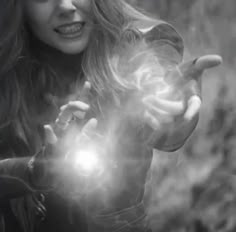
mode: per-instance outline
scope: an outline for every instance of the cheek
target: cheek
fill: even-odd
[[[33,31],[40,31],[45,30],[50,26],[51,16],[53,13],[53,8],[50,4],[46,4],[28,3],[25,9],[25,13],[26,15],[27,21]],[[29,0],[31,1],[33,0]]]
[[[82,10],[88,13],[91,11],[91,0],[77,0],[75,1],[75,5],[76,5],[78,9],[84,9]]]

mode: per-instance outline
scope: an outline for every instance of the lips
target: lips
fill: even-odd
[[[75,37],[79,36],[81,34],[85,24],[84,22],[75,22],[77,23],[73,23],[61,25],[55,28],[54,31],[58,33],[60,35],[64,37],[69,37],[67,38]]]

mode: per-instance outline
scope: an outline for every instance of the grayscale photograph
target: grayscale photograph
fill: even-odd
[[[236,22],[236,0],[20,0],[0,0],[0,232],[236,232],[236,126]]]

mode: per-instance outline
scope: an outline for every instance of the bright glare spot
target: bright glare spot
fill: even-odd
[[[98,154],[93,150],[83,150],[79,152],[78,152],[76,156],[75,164],[76,168],[78,168],[83,174],[88,175],[95,171],[99,169],[100,163],[98,158]]]

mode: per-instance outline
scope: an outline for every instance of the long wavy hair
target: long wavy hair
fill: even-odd
[[[21,0],[1,0],[0,7],[0,43],[0,115],[1,154],[5,156],[10,151],[17,156],[30,155],[35,151],[38,142],[42,140],[41,127],[34,119],[33,115],[39,110],[44,100],[43,96],[46,91],[50,91],[57,86],[53,81],[49,82],[52,78],[52,73],[44,66],[30,59],[30,52],[28,44],[30,38],[24,18]],[[118,45],[121,41],[130,39],[130,36],[139,36],[137,31],[134,25],[136,21],[144,21],[155,22],[156,20],[142,13],[124,1],[120,0],[113,1],[109,0],[91,0],[91,12],[89,12],[92,21],[95,25],[93,35],[90,39],[89,44],[83,56],[82,69],[85,76],[92,84],[94,90],[100,96],[107,92],[114,96],[125,88],[118,80],[112,69],[111,61],[111,57]]]

